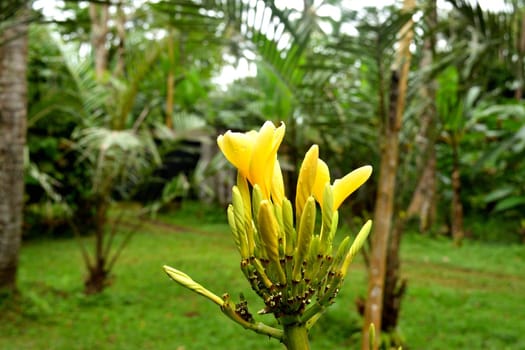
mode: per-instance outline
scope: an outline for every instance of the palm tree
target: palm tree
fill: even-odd
[[[363,338],[362,349],[370,349],[369,326],[373,323],[378,331],[373,346],[374,350],[378,348],[383,312],[383,303],[385,280],[387,272],[387,261],[389,240],[391,234],[394,211],[394,201],[397,171],[399,159],[399,135],[405,110],[405,103],[411,56],[409,48],[413,37],[413,23],[411,19],[403,27],[400,32],[399,50],[392,73],[393,78],[390,90],[390,111],[382,126],[381,162],[376,202],[374,216],[374,229],[372,237],[372,249],[370,254],[369,275],[369,284],[365,310],[365,317],[363,327]],[[408,13],[412,12],[415,6],[415,0],[404,0],[403,9]]]
[[[112,251],[116,226],[108,233],[108,214],[115,191],[125,198],[133,188],[155,165],[160,163],[160,159],[150,126],[145,121],[151,108],[147,105],[137,112],[136,103],[140,84],[156,63],[161,47],[155,43],[151,43],[145,53],[134,57],[122,79],[113,76],[109,85],[101,85],[92,79],[93,75],[90,66],[68,63],[77,84],[77,91],[85,109],[84,112],[87,117],[74,133],[75,147],[82,155],[82,159],[87,163],[90,170],[92,200],[96,209],[95,220],[95,250],[91,259],[86,249],[82,248],[84,261],[88,271],[88,276],[85,282],[86,294],[99,293],[108,285],[111,271],[122,250],[129,240],[133,231],[129,232],[121,246]],[[63,57],[73,57],[70,52]]]
[[[27,15],[26,10],[23,6],[14,16],[12,23],[5,28],[0,27],[0,135],[2,135],[0,139],[0,289],[14,290],[16,283],[16,275],[18,263],[18,257],[21,239],[23,198],[24,190],[24,149],[26,142],[27,90],[26,74],[27,66]]]

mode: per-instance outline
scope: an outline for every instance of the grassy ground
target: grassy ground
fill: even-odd
[[[25,244],[21,255],[19,281],[21,293],[14,302],[4,302],[0,307],[0,349],[8,350],[37,349],[172,349],[179,350],[202,349],[283,349],[277,342],[244,330],[224,317],[214,304],[180,287],[168,279],[160,268],[165,263],[184,271],[219,295],[227,291],[237,300],[239,292],[245,293],[253,313],[262,307],[241,276],[238,266],[238,258],[227,227],[222,222],[222,214],[194,207],[144,224],[116,266],[114,285],[100,295],[87,297],[82,294],[83,270],[80,255],[72,239],[31,241]],[[525,274],[525,247],[516,245],[499,246],[468,242],[461,248],[454,248],[446,239],[432,239],[413,234],[406,236],[403,245],[403,271],[409,282],[401,316],[400,330],[410,349],[525,349]],[[345,349],[358,348],[359,317],[355,313],[354,300],[365,291],[366,283],[363,265],[358,261],[353,267],[339,298],[312,331],[312,349]],[[272,316],[265,316],[270,324]]]

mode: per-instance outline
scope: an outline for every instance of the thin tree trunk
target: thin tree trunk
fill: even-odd
[[[409,48],[413,36],[411,20],[402,30],[397,63],[392,75],[392,88],[390,114],[386,124],[382,127],[381,164],[380,162],[378,189],[374,217],[374,231],[372,237],[372,250],[370,255],[369,282],[365,311],[365,318],[363,326],[363,332],[362,350],[370,349],[369,328],[372,322],[376,328],[376,340],[373,344],[376,350],[379,345],[380,333],[382,321],[383,301],[388,247],[390,234],[392,227],[396,177],[398,165],[399,147],[399,132],[401,128],[404,109],[411,55]],[[403,6],[404,10],[411,11],[415,6],[415,0],[405,0]]]
[[[453,167],[451,176],[452,188],[451,222],[451,227],[452,235],[454,242],[457,246],[461,245],[464,236],[463,225],[463,208],[461,198],[461,181],[460,176],[459,153],[459,147],[455,139],[452,140],[453,162]]]
[[[517,62],[518,66],[517,73],[519,81],[519,85],[515,92],[515,97],[517,100],[521,100],[523,96],[523,91],[525,82],[524,63],[523,59],[525,55],[525,10],[522,10],[521,13],[522,14],[521,19],[521,26],[518,37],[519,38],[518,47],[518,58]]]
[[[419,149],[422,149],[421,156],[418,162],[418,168],[422,169],[420,177],[407,211],[407,218],[415,216],[419,218],[420,228],[420,232],[426,232],[431,226],[435,218],[436,206],[436,157],[435,150],[436,130],[435,85],[435,81],[432,80],[427,83],[422,85],[420,92],[420,96],[425,106],[421,118],[421,123],[416,140]],[[429,0],[426,14],[424,19],[429,32],[426,37],[423,46],[423,56],[420,64],[421,70],[427,70],[432,65],[433,61],[435,46],[435,36],[434,31],[437,25],[437,11],[436,0]]]
[[[395,335],[401,308],[401,302],[405,292],[407,284],[407,280],[401,278],[400,268],[401,264],[399,251],[402,235],[406,221],[400,217],[392,230],[391,238],[388,245],[384,291],[381,331],[390,333],[393,337]],[[393,338],[390,345],[397,347],[403,345],[399,339]]]
[[[116,6],[116,17],[115,24],[118,40],[118,45],[116,53],[117,57],[115,69],[115,75],[118,77],[123,77],[125,70],[125,50],[126,32],[125,27],[126,19],[126,15],[123,9],[123,5],[122,1],[119,1]]]
[[[426,107],[421,117],[421,122],[418,134],[419,146],[423,151],[417,163],[423,170],[406,215],[397,217],[397,221],[393,228],[388,246],[384,292],[381,330],[390,334],[390,346],[398,347],[403,345],[401,340],[396,334],[402,300],[407,286],[407,280],[401,277],[400,267],[401,263],[399,252],[402,236],[407,220],[410,216],[416,214],[420,219],[420,227],[424,230],[428,229],[433,220],[435,211],[435,188],[436,166],[435,143],[435,124],[436,116],[434,104],[435,96],[434,82],[431,81],[420,88],[420,96],[425,103]],[[421,69],[427,69],[432,65],[435,43],[435,39],[432,33],[437,23],[436,0],[429,0],[425,19],[428,29],[431,33],[425,39],[423,51],[423,57],[420,64]]]
[[[105,231],[107,219],[108,205],[108,201],[100,195],[95,201],[97,205],[95,229],[95,254],[92,265],[87,266],[88,271],[88,275],[85,281],[85,294],[94,294],[102,292],[105,287],[109,285],[109,272],[107,268],[107,257],[104,251],[105,236]]]
[[[393,208],[395,189],[395,184],[398,161],[398,131],[392,130],[384,136],[384,144],[382,147],[380,170],[377,195],[374,216],[374,231],[372,237],[372,250],[369,256],[370,261],[369,270],[369,283],[365,309],[365,320],[363,326],[363,350],[369,350],[369,337],[368,332],[370,324],[373,323],[376,330],[376,345],[379,341],[379,335],[381,327],[382,315],[382,309],[384,289],[388,242],[392,224]]]
[[[14,290],[16,286],[16,278],[18,263],[18,258],[21,241],[23,200],[24,190],[24,148],[26,143],[27,95],[27,83],[26,78],[27,64],[28,26],[23,9],[14,21],[18,21],[0,33],[0,173],[0,289]]]
[[[427,153],[427,158],[421,175],[407,211],[407,217],[417,216],[419,219],[419,228],[421,232],[427,232],[433,223],[435,218],[436,208],[436,156],[433,143]]]
[[[174,71],[175,67],[174,60],[174,42],[173,30],[174,29],[170,28],[168,34],[168,51],[169,67],[168,74],[166,82],[166,100],[165,123],[167,128],[173,129],[173,98],[175,82]]]
[[[106,45],[107,43],[108,27],[109,11],[108,4],[102,4],[90,3],[89,11],[91,22],[91,40],[93,55],[95,63],[95,72],[97,79],[102,80],[106,71],[108,63],[108,49]]]

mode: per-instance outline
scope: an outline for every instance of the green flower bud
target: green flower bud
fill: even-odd
[[[337,251],[332,263],[333,268],[331,269],[335,269],[339,270],[340,265],[342,264],[349,251],[351,244],[350,245],[351,240],[351,236],[346,236],[340,244]]]
[[[333,195],[332,188],[329,183],[326,183],[324,190],[323,198],[322,213],[322,227],[321,234],[320,251],[322,255],[327,254],[325,253],[330,252],[331,248],[330,234],[332,230],[333,219],[334,215],[333,206]]]
[[[297,182],[295,205],[297,222],[299,224],[298,231],[300,228],[300,222],[302,217],[302,213],[308,199],[312,194],[317,171],[318,155],[319,150],[317,145],[312,145],[305,155],[304,159],[301,166],[298,177]]]
[[[351,247],[345,259],[341,268],[341,271],[344,277],[346,275],[348,268],[353,259],[357,253],[361,248],[365,242],[369,234],[372,225],[372,221],[368,220],[363,226],[358,234]]]
[[[283,218],[283,222],[285,237],[285,256],[292,256],[294,252],[296,241],[296,232],[293,223],[293,211],[291,203],[286,197],[283,202],[283,208],[282,206],[283,215],[282,213]]]
[[[306,201],[300,222],[297,241],[297,250],[294,257],[293,278],[296,282],[301,279],[301,270],[303,262],[307,256],[315,225],[316,208],[315,204],[315,200],[311,195]]]
[[[304,278],[311,281],[316,274],[317,269],[319,264],[317,264],[320,246],[320,235],[315,235],[312,239],[310,244],[309,251],[306,261],[305,276]]]
[[[237,228],[234,215],[234,210],[232,205],[230,204],[228,207],[227,211],[227,215],[228,221],[234,241],[234,242],[242,257],[240,240],[239,237]]]
[[[261,191],[259,185],[256,184],[253,188],[252,193],[252,200],[253,220],[256,228],[257,226],[258,228],[258,222],[257,222],[260,204],[263,199],[263,196]]]
[[[192,279],[186,274],[181,271],[165,265],[163,267],[168,276],[181,285],[209,299],[218,305],[222,307],[224,304],[224,300],[199,284]]]
[[[273,213],[273,208],[271,202],[267,200],[263,200],[261,203],[258,214],[259,232],[261,239],[263,245],[266,251],[268,258],[273,261],[279,261],[278,246],[278,226],[277,222]]]
[[[286,284],[286,278],[280,264],[280,260],[278,244],[279,226],[274,214],[273,206],[271,202],[267,200],[261,201],[258,215],[259,229],[259,234],[265,251],[271,264],[277,275],[278,280],[282,284]]]
[[[328,236],[326,240],[326,251],[330,253],[332,252],[333,241],[336,233],[337,231],[339,215],[338,216],[338,211],[334,211],[332,218],[331,229]]]
[[[278,241],[279,255],[280,259],[284,259],[285,256],[286,238],[284,230],[283,215],[282,206],[274,203],[273,205],[275,218],[277,222],[278,230]]]
[[[244,210],[244,223],[245,227],[244,230],[247,241],[249,256],[252,256],[254,253],[254,247],[255,243],[254,238],[254,232],[252,220],[252,216],[251,197],[248,184],[247,179],[239,173],[237,175],[237,186],[242,199],[243,206]]]
[[[244,259],[249,257],[250,253],[249,247],[253,247],[254,244],[253,239],[253,231],[247,229],[246,218],[242,196],[237,186],[232,187],[232,205],[233,218],[235,223],[235,227],[237,232],[237,236],[236,245],[237,243],[241,253],[241,257]],[[230,210],[228,207],[228,215],[230,215]]]

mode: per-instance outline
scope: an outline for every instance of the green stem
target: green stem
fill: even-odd
[[[310,350],[307,327],[303,324],[299,324],[295,323],[293,324],[289,324],[284,326],[284,332],[283,341],[286,346],[288,350]]]
[[[223,296],[225,302],[221,307],[221,311],[232,320],[237,323],[244,327],[245,329],[249,329],[257,333],[261,334],[283,341],[283,331],[279,329],[269,326],[261,322],[250,322],[242,318],[235,310],[234,306],[230,300],[229,301],[229,296],[225,297]]]

